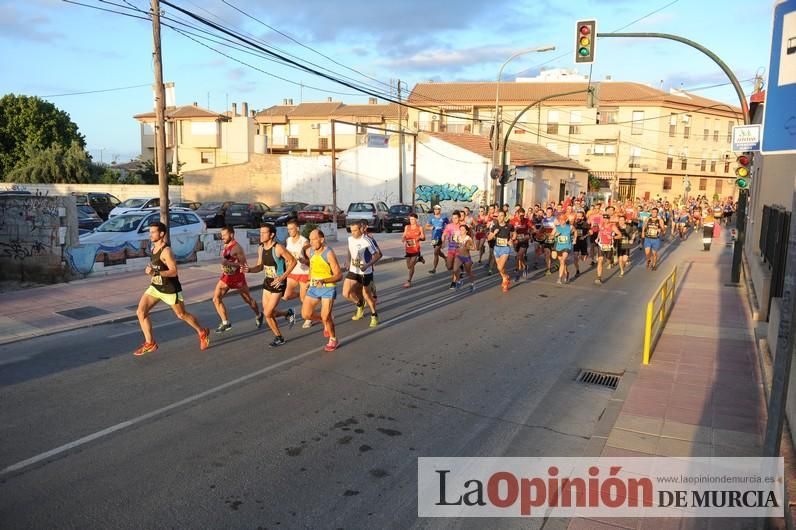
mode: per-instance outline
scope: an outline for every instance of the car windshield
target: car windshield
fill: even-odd
[[[394,205],[389,208],[389,213],[394,214],[407,214],[411,212],[411,207],[406,205]]]
[[[374,205],[367,203],[352,203],[349,207],[349,212],[374,212]]]
[[[234,204],[229,207],[229,211],[238,211],[238,212],[242,211],[246,211],[250,208],[248,204]]]
[[[147,202],[147,199],[132,198],[126,200],[122,202],[119,206],[123,208],[135,208],[139,207],[143,205]]]
[[[322,205],[310,205],[306,207],[305,206],[304,211],[315,212],[323,212],[326,206]]]
[[[88,199],[86,195],[75,195],[76,203],[78,205],[84,205],[88,204]]]
[[[290,211],[294,209],[295,205],[278,205],[274,207],[273,207],[268,211],[272,212],[286,212]]]
[[[200,208],[202,210],[212,210],[219,209],[222,205],[222,203],[218,202],[210,202],[212,203],[207,203],[203,204]]]
[[[95,230],[99,232],[129,232],[133,231],[137,228],[145,214],[139,215],[123,215],[112,218],[105,222]]]
[[[92,217],[95,213],[94,209],[90,206],[86,205],[78,205],[77,208],[79,216],[81,214],[86,217]]]

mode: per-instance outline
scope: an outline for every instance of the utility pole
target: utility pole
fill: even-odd
[[[398,78],[397,87],[397,98],[399,105],[399,145],[398,152],[399,172],[398,176],[399,192],[399,203],[403,203],[403,191],[404,159],[404,146],[403,123],[402,115],[401,94],[401,80]]]
[[[417,172],[416,168],[417,160],[417,133],[413,137],[413,160],[412,167],[413,171],[412,176],[412,189],[411,193],[412,199],[412,204],[413,212],[415,207],[416,201],[416,192]]]
[[[332,203],[334,215],[336,216],[337,208],[337,197],[336,174],[336,155],[335,132],[335,120],[331,119],[331,167],[332,189]]]
[[[151,0],[151,13],[153,25],[153,56],[155,83],[154,82],[156,123],[155,132],[156,169],[158,177],[160,205],[160,220],[167,226],[166,241],[170,241],[169,228],[169,218],[168,177],[166,161],[165,101],[165,88],[163,82],[160,25],[160,5],[159,0]]]

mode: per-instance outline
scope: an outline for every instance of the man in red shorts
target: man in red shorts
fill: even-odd
[[[221,239],[224,244],[221,254],[222,262],[222,274],[216,286],[213,299],[215,307],[221,319],[221,324],[215,329],[216,333],[222,333],[231,329],[231,325],[228,319],[228,314],[222,298],[232,289],[237,290],[246,304],[254,311],[256,326],[260,328],[263,322],[263,315],[259,310],[258,305],[251,295],[246,280],[245,275],[240,268],[246,265],[246,256],[241,247],[234,238],[234,229],[230,226],[226,226],[221,229]]]

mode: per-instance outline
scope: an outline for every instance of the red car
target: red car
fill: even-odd
[[[326,204],[314,204],[307,206],[298,213],[298,217],[299,223],[329,223],[333,222],[333,209],[332,205]],[[337,228],[344,228],[346,223],[346,213],[338,207],[337,212]]]

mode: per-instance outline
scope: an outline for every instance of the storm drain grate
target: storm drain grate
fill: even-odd
[[[577,378],[577,382],[585,384],[588,384],[600,386],[612,389],[616,389],[621,377],[620,375],[588,370],[582,370]]]
[[[55,312],[58,314],[77,320],[82,320],[102,315],[110,313],[109,311],[93,306],[84,306],[78,308]]]

